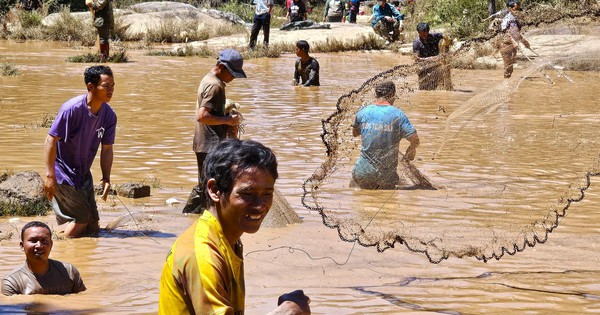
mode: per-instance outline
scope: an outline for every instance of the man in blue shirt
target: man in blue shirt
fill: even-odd
[[[386,2],[386,0],[377,0],[377,4],[373,8],[373,19],[371,23],[375,33],[382,37],[386,40],[386,44],[396,41],[400,38],[400,34],[404,17],[397,9]]]
[[[357,114],[353,126],[353,137],[361,136],[361,150],[360,155],[354,166],[352,173],[353,180],[363,189],[394,189],[399,182],[399,176],[397,172],[399,148],[399,144],[402,138],[409,140],[410,144],[402,158],[408,161],[413,160],[416,154],[416,150],[420,143],[417,133],[407,117],[401,110],[392,105],[397,97],[394,82],[388,81],[377,85],[375,89],[377,99],[375,103],[362,108]]]

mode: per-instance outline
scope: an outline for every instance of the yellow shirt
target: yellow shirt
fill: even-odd
[[[171,248],[163,268],[160,285],[158,314],[224,314],[239,315],[244,313],[245,294],[242,249],[241,242],[236,243],[236,251],[231,247],[224,235],[219,222],[209,211],[205,211],[201,217],[177,239]]]

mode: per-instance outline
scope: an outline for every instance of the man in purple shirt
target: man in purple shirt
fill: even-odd
[[[110,187],[110,177],[113,159],[113,147],[117,118],[115,113],[108,103],[112,97],[115,85],[111,69],[106,66],[94,66],[85,70],[84,78],[88,93],[73,98],[62,105],[48,133],[45,143],[45,153],[46,179],[44,187],[45,194],[52,203],[58,224],[67,224],[64,231],[66,237],[77,237],[96,234],[99,229],[99,218],[94,193],[92,176],[90,170],[98,149],[101,143],[100,165],[102,172],[102,177],[101,181],[103,192],[102,198],[105,200]]]

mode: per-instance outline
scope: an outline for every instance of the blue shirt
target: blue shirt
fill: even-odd
[[[373,20],[371,24],[373,26],[380,20],[387,16],[390,16],[396,18],[396,20],[402,20],[404,19],[404,15],[400,13],[399,12],[396,8],[387,3],[382,7],[378,4],[373,7],[373,16],[374,16]]]
[[[402,138],[408,138],[417,132],[407,117],[401,110],[390,105],[369,105],[358,112],[355,119],[354,126],[359,126],[362,142],[361,153],[355,165],[353,173],[357,176],[364,178],[392,173],[396,173],[398,162],[399,143]]]

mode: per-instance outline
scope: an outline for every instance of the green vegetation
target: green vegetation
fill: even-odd
[[[39,127],[46,128],[50,128],[52,125],[55,119],[56,114],[46,113],[45,113],[42,119],[42,121],[39,125]]]
[[[0,76],[16,76],[20,75],[20,70],[15,66],[11,63],[0,63]]]
[[[311,52],[322,52],[320,53],[335,52],[351,51],[360,50],[379,50],[386,49],[385,43],[382,39],[377,36],[373,34],[368,34],[368,36],[362,36],[358,38],[351,40],[346,41],[333,38],[327,38],[325,42],[316,42],[312,44],[311,48]]]
[[[216,58],[218,55],[217,51],[205,45],[200,46],[196,48],[190,45],[184,45],[175,49],[167,50],[149,50],[146,55],[153,56],[163,56],[186,57],[196,56],[205,57],[212,57]]]
[[[65,61],[75,63],[101,63],[101,56],[97,53],[88,52],[88,53],[81,55],[72,56],[65,59]],[[120,49],[115,52],[111,54],[105,62],[116,63],[124,63],[129,61],[129,58],[125,49]]]

